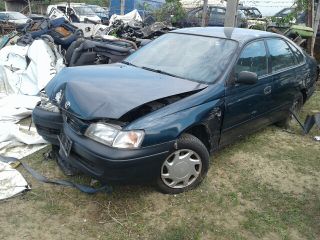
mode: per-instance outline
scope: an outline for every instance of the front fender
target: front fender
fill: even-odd
[[[223,108],[223,101],[220,99],[218,99],[196,106],[162,117],[156,119],[150,118],[143,119],[134,123],[129,127],[132,129],[144,129],[146,134],[142,147],[149,146],[170,141],[175,140],[184,132],[189,129],[193,126],[202,125],[206,126],[206,128],[210,133],[210,137],[216,135],[220,135],[221,123]],[[213,142],[210,139],[209,142]]]

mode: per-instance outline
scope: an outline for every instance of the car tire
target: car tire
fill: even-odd
[[[176,194],[184,192],[194,188],[200,184],[206,175],[208,170],[209,164],[209,154],[207,149],[203,143],[199,139],[194,136],[190,134],[184,134],[177,140],[177,144],[175,150],[171,151],[169,155],[163,162],[160,168],[159,173],[156,180],[156,185],[159,190],[163,193],[170,194]]]
[[[303,98],[303,97],[302,93],[298,93],[300,94],[297,94],[292,103],[290,110],[296,114],[299,114],[302,108],[304,103]],[[277,126],[287,129],[289,128],[292,121],[293,117],[291,113],[292,112],[289,112],[287,117],[284,119],[276,123]]]

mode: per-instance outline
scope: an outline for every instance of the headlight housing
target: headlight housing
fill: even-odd
[[[59,108],[55,105],[51,103],[46,93],[45,92],[41,92],[40,95],[41,100],[39,106],[40,107],[45,110],[48,111],[52,112],[59,113]]]
[[[124,131],[118,126],[109,124],[101,123],[93,123],[86,129],[85,136],[103,144],[117,148],[128,148],[126,149],[139,148],[143,140],[145,134],[143,130],[136,130]]]

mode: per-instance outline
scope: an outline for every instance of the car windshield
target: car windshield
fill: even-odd
[[[8,13],[8,16],[9,20],[16,20],[24,19],[28,18],[24,15],[18,12],[11,12],[13,13]]]
[[[257,18],[260,14],[260,12],[254,9],[242,9],[242,10],[247,17]]]
[[[91,8],[84,6],[80,6],[76,7],[73,7],[76,13],[81,16],[94,16],[95,14]]]
[[[295,10],[292,8],[286,8],[288,9],[284,9],[279,12],[276,14],[274,15],[277,17],[284,17],[289,14],[293,12]]]
[[[162,36],[142,48],[128,57],[125,61],[125,63],[149,70],[203,83],[213,83],[224,73],[237,47],[237,42],[232,40],[210,37],[174,33],[170,33]]]
[[[253,9],[253,11],[256,16],[260,16],[261,14],[261,12],[259,10],[255,9]]]

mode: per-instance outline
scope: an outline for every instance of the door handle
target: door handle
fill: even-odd
[[[266,95],[270,94],[272,90],[271,86],[268,86],[264,88],[264,94]]]

